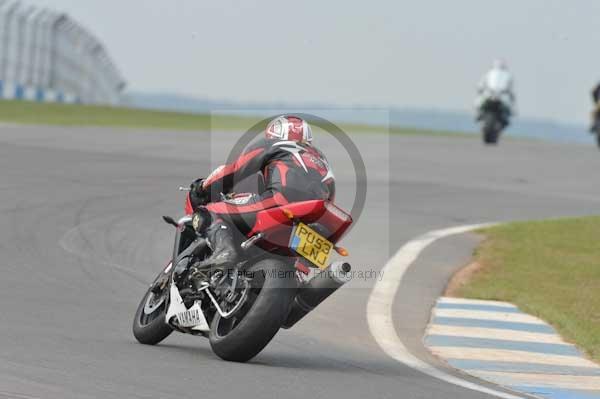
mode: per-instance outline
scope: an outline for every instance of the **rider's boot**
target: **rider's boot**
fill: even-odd
[[[233,265],[237,258],[238,254],[233,235],[233,232],[231,228],[226,222],[221,219],[216,219],[206,230],[206,236],[209,246],[213,253],[207,258],[195,265],[196,267],[215,266],[221,266],[229,264]]]

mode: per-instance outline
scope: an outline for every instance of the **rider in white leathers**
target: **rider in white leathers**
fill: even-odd
[[[493,66],[482,78],[478,86],[478,96],[475,104],[478,111],[480,111],[481,107],[488,98],[495,97],[501,101],[505,105],[507,113],[506,117],[507,121],[510,115],[514,113],[515,107],[514,80],[506,65],[503,61],[495,60]]]

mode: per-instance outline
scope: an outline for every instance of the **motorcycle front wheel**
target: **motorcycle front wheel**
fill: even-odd
[[[488,114],[484,116],[482,131],[483,129],[483,139],[484,143],[490,145],[497,144],[500,132],[498,128],[498,122],[496,119],[496,115]]]
[[[247,270],[250,277],[250,289],[245,304],[230,317],[224,318],[217,312],[212,320],[209,338],[212,349],[216,355],[227,361],[246,362],[256,356],[271,341],[285,321],[297,292],[297,286],[294,267],[287,262],[282,260],[269,258],[260,261]]]
[[[157,293],[152,292],[151,287],[164,276],[164,272],[161,272],[154,281],[150,288],[146,292],[139,305],[135,314],[132,327],[134,336],[140,343],[150,345],[156,345],[172,333],[173,329],[166,323],[165,318],[167,307],[167,295],[168,287],[165,287],[161,292]]]

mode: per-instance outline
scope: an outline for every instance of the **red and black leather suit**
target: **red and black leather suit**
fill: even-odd
[[[202,182],[201,193],[198,197],[202,197],[205,202],[210,202],[202,208],[210,213],[211,223],[206,235],[213,244],[213,255],[210,260],[214,264],[230,262],[237,251],[233,246],[232,232],[228,231],[232,224],[245,236],[254,226],[256,213],[261,210],[294,202],[319,199],[333,200],[335,195],[335,179],[326,157],[315,147],[307,143],[262,138],[247,147],[235,162],[218,168]],[[222,194],[230,194],[237,183],[259,172],[264,176],[264,191],[256,195],[239,195],[229,200],[220,201]],[[197,206],[194,202],[194,195],[191,195],[192,205]]]

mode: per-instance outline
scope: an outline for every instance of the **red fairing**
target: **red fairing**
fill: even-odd
[[[332,202],[324,202],[326,210],[318,221],[332,232],[332,236],[328,238],[335,243],[339,242],[347,232],[348,228],[352,225],[353,221],[352,217],[346,212],[337,206]]]
[[[331,203],[321,200],[312,200],[292,203],[282,206],[264,210],[257,213],[256,222],[252,230],[248,235],[250,236],[259,232],[266,232],[275,231],[282,227],[290,225],[290,221],[282,211],[287,210],[291,211],[295,219],[308,223],[318,222],[328,229],[333,234],[328,238],[334,243],[340,240],[352,223],[352,217],[345,212]]]
[[[190,193],[188,192],[186,196],[185,209],[185,214],[189,216],[191,216],[194,212],[194,210],[191,202]]]

